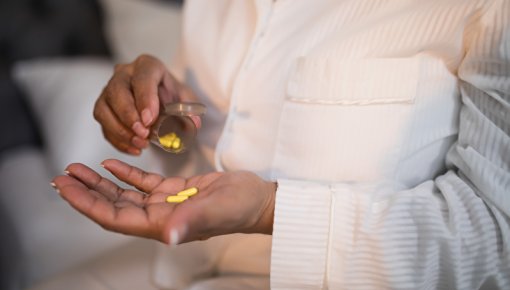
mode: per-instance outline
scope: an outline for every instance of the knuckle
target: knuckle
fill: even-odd
[[[116,64],[114,67],[114,72],[113,77],[123,76],[128,75],[130,75],[133,69],[133,63],[129,63],[125,64]]]
[[[122,140],[126,140],[129,141],[131,139],[132,135],[129,131],[122,127],[117,130],[118,134],[118,135]]]
[[[125,124],[129,127],[137,121],[137,115],[135,111],[135,109],[136,108],[123,106],[118,108],[119,118],[121,118]]]
[[[115,64],[114,67],[114,73],[116,73],[123,70],[127,65],[128,64],[120,63],[119,64]]]
[[[114,96],[114,90],[115,82],[112,77],[112,80],[110,80],[105,88],[103,89],[102,98],[104,101],[108,102],[109,98],[110,100],[113,94]]]
[[[105,97],[109,98],[110,97],[116,95],[119,89],[118,88],[124,83],[123,78],[118,75],[116,75],[112,77],[105,88]]]
[[[94,108],[93,115],[94,120],[95,120],[99,123],[101,124],[102,119],[101,115],[96,108],[95,110]]]
[[[94,106],[93,113],[93,118],[97,121],[99,122],[100,118],[101,113],[100,115],[99,111],[98,104],[97,101]]]
[[[96,102],[94,107],[93,114],[94,119],[98,122],[102,124],[103,119],[103,115],[102,110],[103,112],[102,104],[100,102]]]
[[[143,62],[150,61],[154,59],[154,57],[148,54],[142,54],[137,57],[136,62]]]

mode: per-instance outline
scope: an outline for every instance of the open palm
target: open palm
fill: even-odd
[[[225,173],[215,172],[186,179],[179,177],[164,178],[160,175],[147,172],[117,160],[105,160],[102,165],[119,179],[135,187],[141,191],[124,189],[82,164],[77,163],[69,165],[67,169],[68,175],[55,177],[54,183],[61,195],[76,209],[108,230],[127,234],[155,239],[167,243],[176,243],[206,238],[211,236],[239,232],[262,232],[266,227],[266,216],[272,214],[274,184],[266,182],[250,172],[237,172]],[[199,187],[199,193],[184,202],[176,204],[165,202],[167,197],[189,187]]]

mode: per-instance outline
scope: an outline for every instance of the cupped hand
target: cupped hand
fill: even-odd
[[[252,173],[243,171],[233,172],[216,172],[192,177],[188,179],[177,177],[165,178],[157,174],[147,172],[117,160],[111,159],[103,162],[103,166],[120,180],[137,188],[139,191],[122,188],[86,166],[78,163],[69,165],[66,170],[69,174],[55,177],[53,183],[58,192],[77,210],[108,230],[125,234],[155,239],[165,243],[174,244],[196,240],[202,240],[214,236],[233,233],[258,233],[271,234],[272,230],[276,186],[274,182],[265,181]],[[191,187],[197,187],[200,192],[181,203],[166,203],[166,197]]]
[[[139,155],[142,149],[147,148],[150,127],[156,120],[160,110],[160,104],[179,101],[192,102],[198,99],[188,87],[176,80],[161,61],[154,57],[147,55],[141,55],[133,63],[116,65],[113,75],[97,100],[94,109],[94,118],[100,123],[104,137],[117,149],[128,154]],[[200,128],[200,117],[193,118],[196,126]]]

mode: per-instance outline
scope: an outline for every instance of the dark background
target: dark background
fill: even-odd
[[[58,56],[110,56],[110,51],[103,35],[103,14],[97,0],[0,0],[0,159],[11,151],[22,146],[33,146],[40,147],[44,146],[33,118],[22,93],[12,80],[10,73],[13,64],[18,61],[41,57]],[[15,237],[15,230],[0,207],[0,289],[20,289],[22,282],[21,266],[19,264],[19,244]],[[172,2],[183,2],[175,0],[165,0]]]
[[[97,1],[88,0],[1,0],[0,9],[0,147],[0,157],[11,149],[21,145],[41,145],[40,139],[21,92],[16,86],[10,76],[10,69],[16,61],[40,57],[85,55],[108,56],[109,50],[102,33],[102,15]]]

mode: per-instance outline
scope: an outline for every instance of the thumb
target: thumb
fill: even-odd
[[[204,211],[200,204],[186,203],[181,203],[172,215],[163,232],[162,240],[172,247],[178,244],[199,240],[203,240],[209,238],[209,236],[205,234],[205,224],[206,218],[203,213]]]

